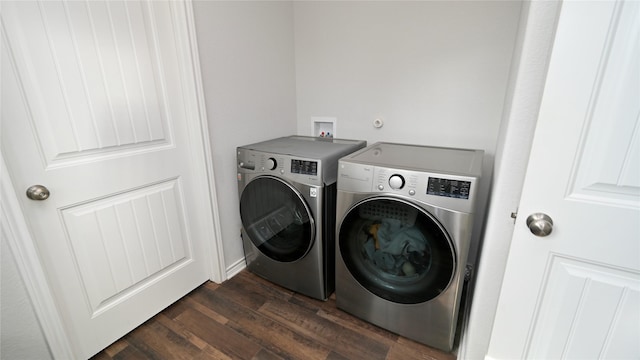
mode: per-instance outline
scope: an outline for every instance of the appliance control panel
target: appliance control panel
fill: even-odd
[[[470,191],[471,185],[471,181],[464,181],[448,179],[436,177],[429,177],[427,187],[427,194],[432,195],[440,196],[463,199],[468,199]]]
[[[476,182],[474,178],[445,174],[373,166],[372,186],[371,190],[380,194],[393,194],[405,196],[421,201],[443,207],[460,209],[464,211],[472,211],[475,201],[474,193],[476,188]]]
[[[296,159],[291,158],[291,173],[301,174],[308,175],[317,176],[318,167],[318,163],[319,162],[315,161]]]
[[[478,184],[477,177],[412,170],[399,168],[381,167],[373,165],[354,163],[341,160],[338,169],[338,191],[357,193],[364,193],[380,195],[396,195],[444,208],[465,212],[473,212],[476,199],[476,192]]]
[[[302,183],[314,185],[322,185],[322,180],[319,175],[321,174],[322,168],[321,162],[317,160],[297,157],[287,155],[268,153],[246,149],[239,149],[237,153],[238,179],[242,179],[244,174],[268,174],[286,177]]]

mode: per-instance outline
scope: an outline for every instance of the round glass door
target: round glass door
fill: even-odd
[[[455,255],[453,246],[445,230],[433,216],[408,202],[397,199],[385,198],[373,198],[359,203],[348,211],[342,222],[339,233],[339,249],[346,266],[359,283],[377,296],[396,303],[411,304],[424,302],[435,298],[447,288],[455,272]]]
[[[272,177],[260,177],[251,181],[242,192],[240,203],[240,212],[242,224],[252,243],[265,255],[275,260],[283,262],[290,262],[303,258],[313,244],[314,232],[314,223],[309,210],[305,202],[298,192],[284,182]]]

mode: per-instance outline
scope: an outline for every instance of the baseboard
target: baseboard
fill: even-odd
[[[237,261],[230,266],[226,269],[226,279],[229,279],[236,275],[244,269],[246,268],[246,262],[244,257],[243,257]]]

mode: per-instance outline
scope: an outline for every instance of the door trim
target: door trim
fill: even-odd
[[[193,136],[194,142],[191,153],[193,162],[199,165],[198,173],[202,188],[209,189],[207,213],[202,215],[209,219],[205,235],[213,241],[207,243],[208,251],[211,256],[207,258],[210,281],[220,283],[227,279],[215,185],[215,181],[203,87],[195,29],[195,21],[192,0],[171,3],[174,21],[184,23],[181,43],[183,60],[182,75],[188,86],[184,88],[194,92],[185,97],[190,118],[198,119],[189,125],[189,133]],[[0,209],[0,217],[2,228],[2,235],[6,237],[10,248],[39,322],[53,358],[73,358],[74,356],[67,332],[55,302],[30,231],[6,167],[4,156],[0,153],[0,196],[3,200]]]
[[[221,227],[214,173],[213,161],[206,108],[203,83],[196,34],[195,23],[195,19],[192,0],[184,0],[183,4],[185,13],[185,17],[187,32],[188,44],[190,52],[190,61],[191,67],[187,70],[194,80],[193,88],[195,92],[194,97],[197,103],[194,108],[196,108],[198,113],[194,115],[199,120],[202,151],[197,154],[203,155],[200,163],[204,163],[206,174],[206,185],[209,190],[209,206],[211,213],[207,215],[212,219],[209,226],[213,240],[211,246],[210,253],[215,261],[209,261],[210,279],[218,284],[228,279],[224,256]],[[181,3],[173,3],[176,7]]]
[[[66,358],[70,359],[74,357],[64,325],[57,308],[51,292],[34,243],[20,206],[5,164],[3,154],[0,158],[0,196],[3,200],[0,206],[0,217],[2,229],[2,235],[6,238],[30,299],[53,358]]]

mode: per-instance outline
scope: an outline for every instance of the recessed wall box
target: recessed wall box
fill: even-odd
[[[311,117],[311,136],[324,137],[336,137],[337,118],[333,117]]]

